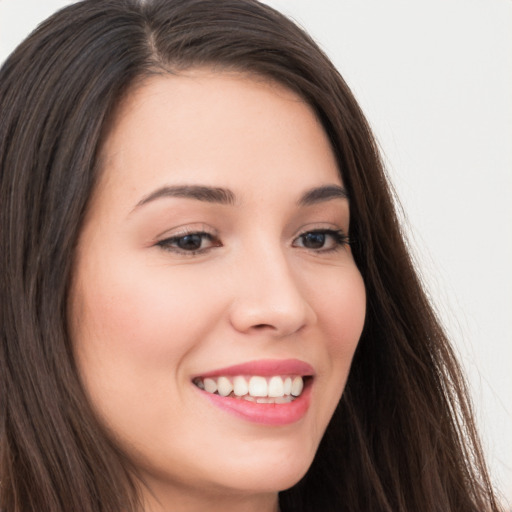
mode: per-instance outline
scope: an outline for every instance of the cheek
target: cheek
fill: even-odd
[[[366,311],[366,296],[364,284],[361,276],[354,265],[354,271],[346,273],[340,281],[333,281],[326,292],[317,297],[317,306],[318,323],[322,330],[328,362],[325,375],[319,376],[328,380],[326,384],[329,406],[328,405],[329,415],[333,412],[340,398],[346,383],[353,357],[363,329]]]
[[[130,428],[139,429],[134,423],[133,411],[138,409],[141,418],[149,419],[155,425],[162,422],[168,411],[169,396],[173,396],[178,403],[181,398],[179,394],[182,362],[188,355],[199,347],[218,315],[215,300],[206,301],[180,272],[164,272],[161,267],[143,267],[116,258],[116,265],[107,265],[104,259],[101,267],[84,268],[73,288],[70,314],[71,334],[76,358],[80,373],[93,404],[103,417],[119,425],[130,424]],[[198,310],[203,314],[198,322]]]
[[[141,270],[140,266],[136,269],[127,264],[121,264],[114,268],[105,268],[101,271],[83,273],[87,278],[81,279],[76,288],[72,320],[76,327],[76,339],[88,339],[78,343],[76,348],[80,351],[86,350],[92,353],[96,351],[104,352],[110,350],[117,352],[119,357],[136,360],[156,359],[164,363],[161,358],[164,353],[176,357],[191,344],[198,335],[203,326],[197,324],[198,295],[194,287],[176,272],[172,278],[166,279],[166,273],[159,269]]]
[[[360,274],[354,264],[354,270],[346,272],[340,280],[333,280],[327,291],[317,298],[318,304],[317,312],[320,325],[324,327],[329,350],[333,356],[337,356],[346,362],[348,357],[350,362],[359,340],[363,328],[366,311],[366,296],[364,283]]]
[[[78,278],[72,294],[70,317],[72,328],[71,334],[78,368],[92,405],[103,422],[115,432],[121,443],[141,449],[141,454],[151,450],[143,445],[148,440],[158,438],[164,425],[169,433],[180,426],[174,412],[187,410],[187,397],[183,392],[185,360],[201,345],[211,327],[211,322],[218,317],[216,305],[220,301],[198,297],[197,288],[180,272],[163,271],[161,267],[138,267],[137,272],[127,261],[117,260],[117,266],[104,265],[102,271],[84,272]],[[200,322],[197,311],[201,311]]]

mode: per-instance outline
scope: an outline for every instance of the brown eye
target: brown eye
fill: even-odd
[[[310,232],[302,236],[303,246],[310,249],[320,249],[324,247],[326,240],[326,234],[322,232]]]
[[[191,234],[181,237],[176,240],[176,246],[183,250],[190,251],[195,251],[200,249],[202,244],[203,238],[203,234]]]
[[[221,246],[220,242],[214,238],[211,234],[204,232],[194,232],[168,238],[160,241],[156,245],[166,250],[179,253],[192,255],[206,251],[211,248]]]
[[[348,242],[348,237],[340,230],[320,230],[320,229],[303,233],[294,241],[293,245],[299,247],[315,251],[322,252],[334,251],[349,243]]]

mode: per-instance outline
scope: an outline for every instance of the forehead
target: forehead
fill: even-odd
[[[160,75],[149,79],[128,94],[119,106],[103,145],[101,155],[104,184],[115,182],[119,189],[140,193],[167,183],[206,184],[222,186],[249,193],[251,187],[259,193],[272,192],[286,183],[303,189],[323,183],[341,183],[339,172],[328,138],[311,107],[295,93],[279,84],[262,78],[235,73],[220,73],[207,70],[193,70],[179,75]]]

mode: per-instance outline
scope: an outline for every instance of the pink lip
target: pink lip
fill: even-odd
[[[312,383],[310,379],[306,384],[302,394],[293,401],[286,404],[261,404],[247,401],[243,399],[228,397],[223,397],[219,395],[206,392],[196,388],[198,391],[214,405],[225,411],[245,420],[255,423],[274,426],[286,425],[297,422],[305,416],[310,405]]]
[[[196,388],[210,403],[231,414],[250,422],[272,426],[287,425],[297,422],[305,416],[309,408],[311,400],[311,391],[313,384],[313,379],[307,379],[302,394],[291,402],[284,404],[262,404],[248,401],[240,398],[224,397],[201,390]],[[264,376],[284,375],[313,376],[315,372],[312,366],[302,361],[295,359],[285,360],[260,360],[232,366],[211,371],[200,375],[201,378],[223,376],[252,375]]]
[[[197,375],[197,377],[207,378],[208,377],[245,375],[271,376],[278,375],[288,375],[313,376],[315,372],[312,366],[305,362],[295,359],[264,359],[240,364],[218,369]]]

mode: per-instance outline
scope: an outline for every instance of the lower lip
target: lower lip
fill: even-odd
[[[310,404],[312,383],[308,382],[300,396],[295,399],[291,402],[283,404],[265,403],[258,403],[236,398],[228,397],[224,397],[197,389],[213,404],[223,410],[247,421],[260,424],[278,426],[291,424],[297,422],[305,416]]]

